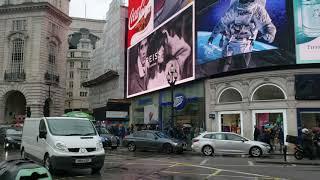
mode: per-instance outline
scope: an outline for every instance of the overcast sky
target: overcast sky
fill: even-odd
[[[71,0],[70,5],[70,16],[73,17],[80,17],[85,18],[85,3],[86,5],[86,17],[92,19],[105,19],[107,10],[108,10],[109,5],[112,0]]]

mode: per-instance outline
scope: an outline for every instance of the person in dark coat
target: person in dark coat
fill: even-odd
[[[302,143],[303,149],[305,153],[306,157],[307,155],[311,161],[314,157],[313,152],[313,139],[311,134],[308,129],[304,128],[303,130],[302,128]]]
[[[260,135],[261,133],[258,127],[255,125],[254,130],[254,140],[256,141],[260,140]]]

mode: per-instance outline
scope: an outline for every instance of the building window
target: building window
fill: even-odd
[[[84,69],[88,69],[88,62],[81,62],[81,68]]]
[[[88,72],[84,71],[83,70],[80,74],[80,78],[83,79],[88,79]]]
[[[74,62],[70,62],[70,68],[74,68]]]
[[[67,95],[70,99],[71,98],[73,97],[73,93],[72,92],[68,92]]]
[[[82,57],[89,57],[89,52],[82,52]]]
[[[82,48],[83,49],[89,49],[89,43],[85,42],[84,42],[82,44],[81,42]]]
[[[252,101],[271,100],[284,100],[286,99],[286,95],[282,89],[277,85],[273,84],[264,84],[255,89],[251,98]]]
[[[218,99],[218,102],[221,103],[239,102],[243,101],[242,100],[242,96],[238,90],[234,88],[226,88],[228,89],[224,89],[220,95]]]
[[[12,41],[12,46],[11,63],[11,70],[10,68],[11,73],[19,73],[24,72],[23,66],[24,60],[24,40],[20,39],[16,39]]]
[[[49,54],[48,56],[49,66],[48,68],[49,74],[54,75],[56,71],[56,61],[57,47],[54,43],[50,43],[49,46]]]
[[[74,55],[74,52],[70,52],[70,57],[72,58],[76,57]]]
[[[80,92],[80,97],[87,97],[88,92]]]
[[[69,78],[72,79],[74,78],[74,74],[73,71],[70,71],[69,74]]]
[[[25,20],[13,20],[12,26],[12,30],[15,31],[19,31],[26,30],[27,26],[27,21]]]
[[[73,81],[70,81],[69,84],[69,88],[73,88]]]

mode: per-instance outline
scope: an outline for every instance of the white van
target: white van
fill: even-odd
[[[98,173],[104,164],[105,152],[101,140],[93,124],[90,120],[81,118],[61,117],[44,117],[42,118],[27,118],[24,123],[22,136],[21,153],[22,158],[28,158],[42,163],[46,168],[52,172],[74,168],[91,168],[93,173]]]

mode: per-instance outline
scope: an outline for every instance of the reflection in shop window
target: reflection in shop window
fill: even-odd
[[[222,132],[232,132],[237,134],[241,134],[241,125],[240,114],[222,114],[221,117],[221,128]]]
[[[302,128],[306,128],[312,130],[320,128],[320,112],[301,112],[300,115],[301,122]]]
[[[266,100],[279,100],[286,99],[286,97],[284,91],[279,87],[275,85],[271,84],[266,84],[259,87],[255,90],[253,95],[252,98],[253,101]]]
[[[236,102],[241,102],[242,100],[242,96],[238,90],[234,88],[229,88],[227,89],[226,89],[221,93],[219,97],[219,101],[217,102],[221,103]]]

